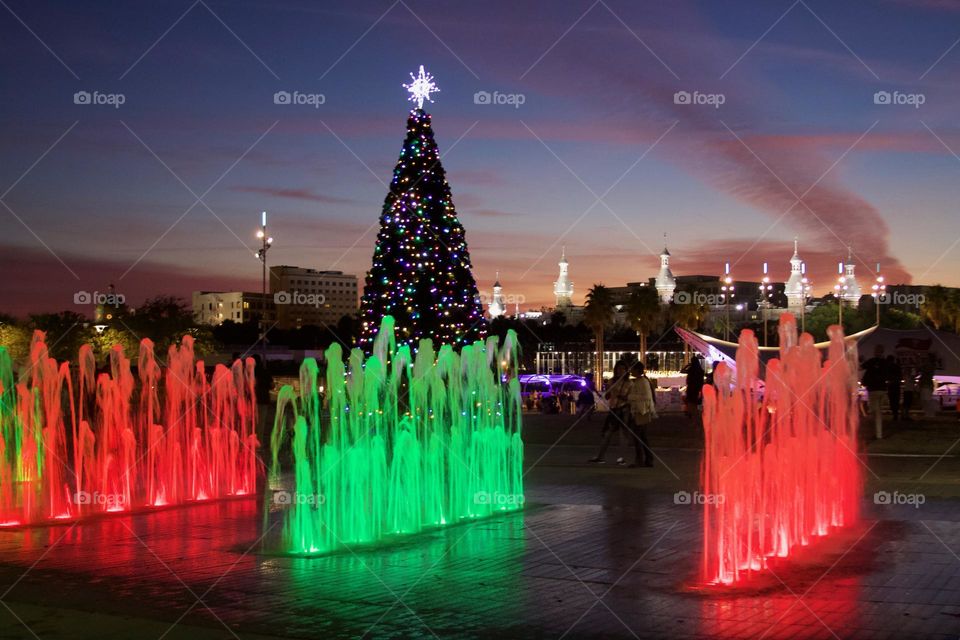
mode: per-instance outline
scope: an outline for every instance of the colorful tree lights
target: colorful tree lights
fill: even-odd
[[[407,124],[407,134],[382,211],[379,231],[370,270],[367,274],[361,309],[360,347],[370,351],[381,320],[388,315],[395,317],[398,340],[416,345],[420,339],[430,338],[444,344],[463,345],[485,336],[485,322],[462,226],[458,219],[432,130],[430,116],[419,107],[410,112]],[[419,105],[436,89],[430,76],[425,76],[421,66],[421,78],[415,77],[412,85],[406,85]]]

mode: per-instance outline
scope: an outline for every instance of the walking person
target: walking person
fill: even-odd
[[[700,406],[705,377],[703,368],[698,357],[694,356],[686,366],[680,371],[686,375],[685,412],[687,417],[696,418],[700,413]]]
[[[875,436],[878,440],[883,438],[882,409],[887,392],[889,367],[884,357],[884,345],[876,345],[873,357],[864,362],[862,366],[864,372],[861,382],[867,391],[870,412],[873,417],[875,429]]]
[[[565,390],[562,396],[563,400],[561,408],[561,413],[566,414],[572,414],[573,412],[572,408],[573,402],[573,395],[571,391]]]
[[[902,388],[902,399],[901,414],[904,421],[909,423],[911,420],[910,411],[913,405],[914,398],[917,390],[916,370],[909,366],[904,372],[904,376]]]
[[[655,407],[654,382],[646,376],[644,365],[638,361],[631,367],[630,394],[631,434],[635,449],[635,460],[629,467],[653,467],[653,455],[647,439],[647,427],[657,416]]]
[[[609,412],[602,428],[602,437],[600,449],[596,457],[590,459],[589,462],[605,464],[604,456],[613,437],[620,434],[622,428],[629,428],[629,424],[632,420],[630,402],[631,382],[626,364],[622,361],[615,364],[612,383],[604,395],[609,408]],[[625,463],[623,457],[618,457],[617,462],[622,467]]]
[[[557,413],[557,395],[554,393],[550,394],[544,394],[540,396],[541,414],[553,414]]]
[[[934,387],[934,377],[936,369],[936,355],[932,352],[928,352],[927,356],[921,364],[919,370],[919,376],[918,383],[920,398],[920,406],[923,411],[924,417],[931,418],[935,416],[935,409],[932,395]]]
[[[593,392],[589,385],[582,387],[580,392],[577,398],[576,405],[577,414],[578,418],[586,417],[587,422],[591,422],[595,407],[595,400]]]
[[[900,417],[902,373],[902,369],[895,356],[889,355],[887,358],[887,374],[888,378],[887,385],[887,392],[889,404],[894,421],[899,421]]]

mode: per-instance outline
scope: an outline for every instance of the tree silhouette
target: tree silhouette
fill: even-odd
[[[640,361],[645,362],[647,347],[647,336],[660,325],[661,317],[660,301],[657,291],[650,287],[633,288],[626,306],[626,313],[630,326],[639,334],[640,344]]]
[[[595,284],[587,294],[583,317],[586,325],[594,331],[596,342],[596,378],[595,382],[599,390],[602,383],[603,373],[604,334],[607,327],[612,324],[614,315],[613,300],[609,289],[601,284]]]

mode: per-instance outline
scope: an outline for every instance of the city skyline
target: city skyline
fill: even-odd
[[[773,281],[786,280],[795,235],[817,295],[832,289],[838,264],[852,244],[858,278],[868,282],[877,262],[888,283],[957,285],[957,235],[951,228],[960,136],[949,118],[960,97],[948,81],[960,62],[946,18],[956,14],[947,3],[880,2],[874,8],[793,3],[773,5],[686,3],[658,6],[608,2],[500,4],[499,11],[461,5],[439,13],[436,3],[372,2],[341,10],[250,2],[240,5],[162,3],[143,16],[130,8],[81,10],[66,3],[38,8],[12,2],[0,18],[7,99],[0,107],[5,144],[0,180],[4,312],[70,310],[75,292],[101,290],[113,283],[132,305],[160,292],[188,297],[193,290],[260,290],[255,233],[261,209],[271,212],[271,262],[364,275],[369,266],[380,210],[410,105],[402,85],[423,63],[441,89],[427,104],[481,290],[489,291],[498,270],[506,293],[524,295],[526,308],[550,307],[561,247],[565,244],[578,304],[590,285],[642,281],[656,274],[664,231],[668,233],[675,274],[721,274],[726,261],[737,279],[759,279],[767,261]]]

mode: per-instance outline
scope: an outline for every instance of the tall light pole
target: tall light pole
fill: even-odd
[[[838,303],[838,316],[840,325],[842,328],[842,320],[843,316],[842,312],[843,308],[843,296],[847,289],[846,280],[844,274],[844,264],[841,260],[838,267],[838,272],[840,275],[838,279],[838,283],[834,287]]]
[[[884,282],[884,278],[880,273],[880,264],[877,262],[877,275],[875,283],[872,286],[876,312],[876,324],[879,328],[880,320],[880,308],[882,296],[885,294],[886,286]]]
[[[725,305],[725,317],[724,340],[729,340],[730,322],[730,300],[734,294],[734,288],[732,279],[730,275],[730,267],[729,263],[725,263],[725,275],[721,289],[723,293]]]
[[[261,241],[261,247],[255,255],[262,262],[262,291],[260,321],[260,335],[262,364],[266,367],[266,340],[267,326],[266,321],[267,299],[267,253],[272,245],[273,238],[268,235],[267,230],[267,214],[265,210],[262,213],[261,226],[256,235]]]
[[[805,310],[807,302],[807,298],[812,288],[809,280],[805,275],[805,263],[801,263],[801,272],[803,276],[801,280],[801,333],[805,332]]]
[[[769,284],[770,280],[768,275],[768,264],[764,261],[763,268],[764,275],[759,288],[760,296],[759,305],[763,320],[764,346],[768,346],[768,311],[769,305],[768,298],[773,286]]]

